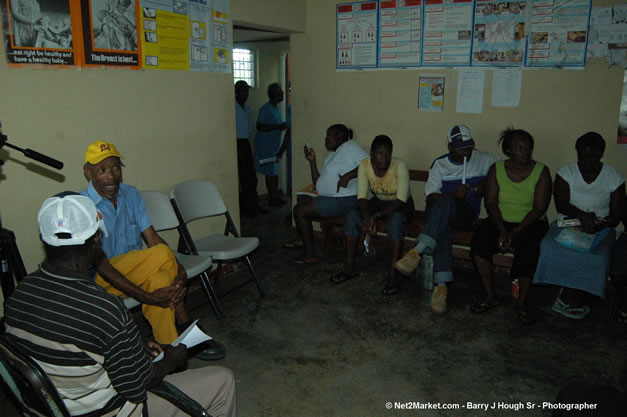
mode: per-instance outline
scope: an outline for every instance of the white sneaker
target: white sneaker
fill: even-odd
[[[433,312],[438,313],[445,313],[447,310],[447,285],[437,285],[434,289],[432,294],[431,303],[431,308]]]

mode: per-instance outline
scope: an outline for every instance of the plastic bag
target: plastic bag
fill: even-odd
[[[610,228],[605,228],[595,234],[589,234],[584,232],[578,227],[567,227],[562,229],[554,238],[555,241],[561,245],[567,248],[582,252],[589,252],[597,246],[599,245],[612,229]]]

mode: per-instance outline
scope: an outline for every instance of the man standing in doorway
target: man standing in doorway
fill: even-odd
[[[245,80],[240,80],[235,83],[235,106],[236,126],[237,148],[238,170],[240,189],[239,199],[240,203],[240,211],[243,216],[254,217],[260,213],[266,213],[268,209],[263,209],[258,206],[257,197],[257,177],[254,166],[252,150],[249,140],[252,130],[252,111],[247,101],[249,94],[249,87]]]

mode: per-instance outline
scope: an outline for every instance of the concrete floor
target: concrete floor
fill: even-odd
[[[328,279],[343,267],[344,249],[334,247],[315,265],[296,265],[288,261],[301,252],[280,247],[293,233],[286,219],[290,208],[284,207],[252,220],[244,219],[242,226],[244,235],[258,235],[262,244],[254,255],[254,263],[268,295],[262,299],[252,283],[224,297],[222,303],[227,317],[219,322],[207,304],[192,311],[216,339],[227,346],[227,357],[216,363],[231,368],[237,377],[238,416],[273,417],[323,416],[548,416],[552,413],[542,403],[553,401],[561,386],[574,381],[627,388],[626,354],[627,332],[609,320],[607,303],[596,301],[588,318],[582,321],[570,320],[551,313],[550,304],[555,293],[553,289],[536,289],[533,294],[539,320],[534,326],[524,326],[518,322],[510,307],[510,282],[502,272],[498,284],[502,306],[478,316],[468,311],[472,299],[480,295],[479,283],[472,268],[460,267],[455,270],[456,281],[449,289],[449,311],[442,316],[430,312],[430,293],[419,289],[413,279],[404,280],[401,294],[389,297],[380,295],[386,273],[384,248],[378,248],[377,256],[357,259],[361,277],[336,285]],[[523,409],[497,409],[485,411],[468,408],[468,403],[484,403],[515,407],[523,402]],[[244,269],[227,277],[218,286],[222,292],[236,282],[248,278]],[[418,402],[443,407],[460,407],[455,410],[408,410],[394,407],[412,407]],[[2,417],[17,416],[5,399],[0,399]],[[198,304],[202,293],[193,284],[190,304]],[[204,362],[191,360],[190,367],[206,366]]]

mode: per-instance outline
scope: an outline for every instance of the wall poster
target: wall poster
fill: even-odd
[[[71,0],[2,0],[3,22],[6,55],[8,64],[16,66],[38,64],[48,66],[72,66],[79,63],[81,54],[80,43],[75,42],[77,36],[80,32],[80,10],[78,4]]]
[[[422,0],[385,0],[380,2],[379,21],[379,38],[378,67],[404,67],[417,66],[421,65]]]
[[[377,35],[378,1],[359,2],[336,5],[336,69],[352,69],[375,68],[377,64]]]

